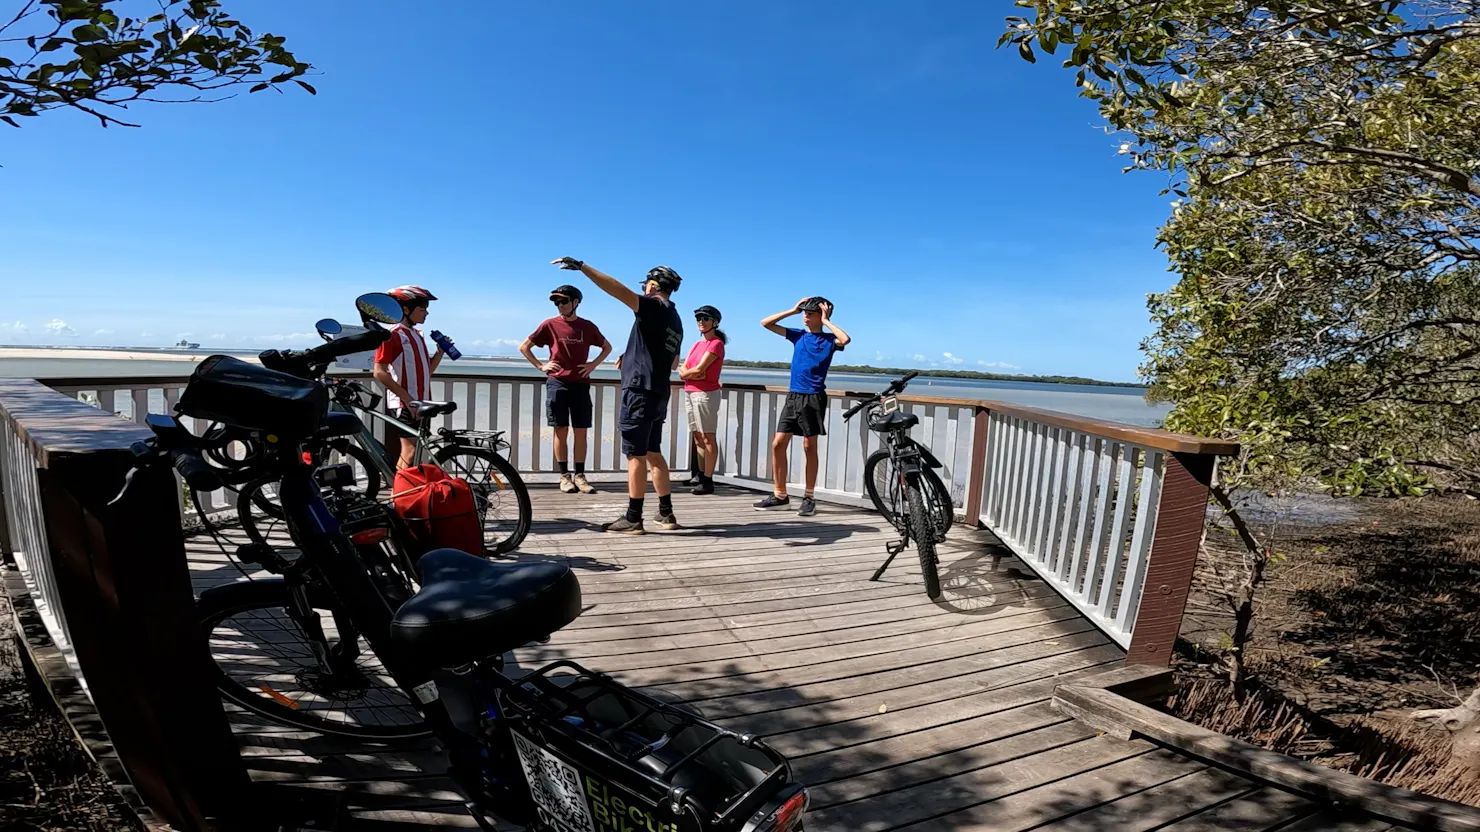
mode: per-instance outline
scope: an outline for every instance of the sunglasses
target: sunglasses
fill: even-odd
[[[551,296],[550,300],[557,306],[565,305],[573,302],[571,298],[560,296]]]
[[[698,322],[714,322],[715,319],[710,316],[704,315],[696,315],[694,319]]]

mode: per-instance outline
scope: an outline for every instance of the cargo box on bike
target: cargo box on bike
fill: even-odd
[[[223,423],[234,427],[272,432],[288,437],[305,437],[314,434],[324,423],[328,410],[328,391],[316,382],[273,370],[225,355],[215,355],[207,358],[197,366],[176,408],[178,414]]]

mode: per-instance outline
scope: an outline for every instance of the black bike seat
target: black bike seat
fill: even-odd
[[[413,401],[416,414],[420,417],[429,419],[441,415],[457,411],[457,403],[453,401],[438,402],[426,401]]]
[[[391,644],[402,660],[422,666],[448,668],[504,653],[535,640],[545,638],[577,618],[581,611],[581,593],[578,579],[568,565],[548,562],[499,564],[454,549],[446,548],[430,551],[417,562],[422,579],[420,590],[397,610],[391,626]]]
[[[915,414],[897,410],[873,422],[869,427],[878,432],[888,432],[898,430],[907,430],[919,424],[919,419]]]
[[[362,432],[364,425],[359,416],[351,412],[330,411],[327,415],[324,423],[317,434],[320,438],[327,438],[356,435]]]

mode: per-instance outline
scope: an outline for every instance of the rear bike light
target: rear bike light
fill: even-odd
[[[773,814],[754,827],[753,832],[791,832],[800,828],[800,822],[811,801],[807,790],[803,787],[781,805]]]
[[[373,527],[351,534],[350,538],[355,544],[362,545],[376,544],[386,539],[389,535],[389,530],[383,527]]]

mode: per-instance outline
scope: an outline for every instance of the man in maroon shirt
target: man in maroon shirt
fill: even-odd
[[[612,346],[593,323],[575,315],[583,296],[579,289],[570,285],[562,285],[551,292],[550,299],[556,306],[559,314],[542,322],[520,345],[520,351],[534,367],[547,375],[546,416],[548,425],[554,429],[554,456],[560,472],[560,491],[567,493],[596,493],[584,475],[587,450],[587,430],[591,427],[593,411],[588,375],[600,365],[612,350]],[[568,466],[567,435],[574,428],[575,473],[573,477]],[[533,347],[549,347],[550,359],[542,363],[534,355]],[[600,352],[594,360],[588,361],[590,347],[598,345]]]

